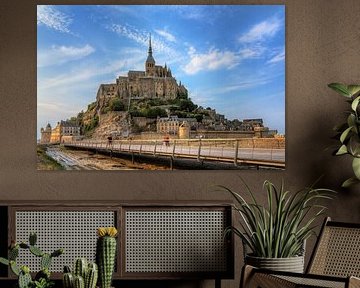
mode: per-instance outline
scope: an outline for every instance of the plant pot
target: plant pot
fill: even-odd
[[[304,256],[298,256],[286,258],[269,258],[257,257],[249,255],[245,255],[245,263],[252,266],[259,268],[268,269],[276,271],[281,271],[294,272],[303,273],[304,271]]]

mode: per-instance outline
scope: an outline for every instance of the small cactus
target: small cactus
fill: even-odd
[[[90,263],[88,266],[88,267],[85,278],[85,288],[95,288],[96,286],[97,281],[98,277],[98,267],[96,263]]]
[[[64,288],[77,288],[75,285],[82,287],[81,278],[85,287],[82,288],[95,288],[97,283],[98,275],[98,268],[96,263],[92,263],[86,264],[88,263],[86,258],[78,258],[75,262],[74,267],[74,271],[72,274],[70,267],[64,266],[63,280],[63,284]],[[74,283],[77,282],[77,284]]]
[[[64,266],[64,268],[62,280],[64,288],[73,288],[74,286],[74,277],[69,266]]]
[[[76,276],[81,276],[84,280],[85,278],[86,272],[88,267],[88,263],[86,258],[79,258],[75,261],[74,270],[75,270],[74,273]]]
[[[112,275],[114,270],[116,251],[116,247],[117,243],[116,241],[117,231],[115,227],[101,227],[96,231],[99,237],[97,241],[96,254],[97,262],[99,270],[99,274],[100,286],[102,288],[111,288]]]
[[[75,277],[74,275],[74,288],[85,288],[85,283],[83,277],[81,276],[76,275]]]

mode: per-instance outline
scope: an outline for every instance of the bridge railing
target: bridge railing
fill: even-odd
[[[271,162],[282,168],[285,164],[285,148],[272,147],[275,145],[269,145],[270,147],[256,148],[255,144],[251,148],[249,138],[246,142],[242,139],[171,139],[167,141],[159,139],[160,140],[114,140],[110,141],[106,140],[86,140],[64,143],[65,146],[113,152],[124,152],[144,154],[165,155],[176,157],[203,159],[222,161],[229,162],[234,162],[235,165],[241,162],[252,160],[267,162]]]

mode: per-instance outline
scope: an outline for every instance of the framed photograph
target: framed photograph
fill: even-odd
[[[39,170],[106,170],[253,169],[285,169],[285,5],[37,5],[37,150]]]

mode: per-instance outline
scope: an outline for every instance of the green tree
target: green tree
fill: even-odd
[[[179,104],[180,104],[179,106],[180,110],[184,111],[191,112],[197,108],[197,105],[192,102],[191,99],[181,99]]]
[[[95,116],[91,119],[90,123],[85,125],[84,130],[85,134],[88,134],[92,132],[98,125],[99,121],[99,117],[97,115]]]
[[[119,98],[115,98],[111,99],[109,103],[109,107],[111,111],[124,111],[125,107],[125,106],[121,101]]]
[[[88,111],[93,110],[96,106],[96,102],[91,102],[93,103],[88,104]]]
[[[159,116],[160,117],[166,117],[167,115],[166,111],[164,109],[157,107],[153,108],[149,108],[144,110],[144,113],[145,117],[151,118],[155,118]]]

